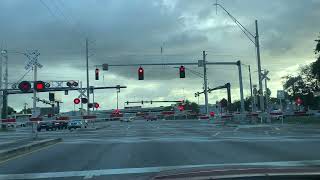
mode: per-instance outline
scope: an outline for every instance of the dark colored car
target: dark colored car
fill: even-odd
[[[61,130],[62,129],[67,129],[68,125],[68,122],[66,121],[56,121],[54,122],[56,127]]]
[[[53,130],[54,130],[54,131],[58,129],[58,126],[53,122],[40,122],[37,127],[37,131],[42,131],[40,130],[45,129],[46,131]]]

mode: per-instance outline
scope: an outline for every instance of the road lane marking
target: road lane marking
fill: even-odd
[[[14,174],[0,174],[0,180],[10,180],[33,179],[43,179],[62,178],[79,177],[90,178],[94,176],[118,175],[129,174],[158,173],[164,171],[181,169],[190,168],[208,168],[234,166],[260,166],[267,167],[265,166],[272,167],[289,167],[312,166],[316,166],[320,165],[320,160],[303,160],[299,161],[286,161],[264,162],[242,163],[230,163],[210,164],[190,165],[168,166],[151,167],[135,168],[110,169],[92,170],[76,171],[54,172],[36,173]]]
[[[220,134],[220,132],[217,132],[213,135],[211,136],[216,136]]]

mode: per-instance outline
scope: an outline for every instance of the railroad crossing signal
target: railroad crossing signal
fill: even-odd
[[[79,104],[80,103],[80,99],[79,98],[75,98],[74,100],[74,104]]]
[[[98,109],[100,107],[99,103],[94,103],[95,108]]]
[[[46,87],[44,82],[42,81],[38,81],[34,82],[34,89],[37,91],[44,91]]]
[[[138,72],[138,79],[140,80],[144,80],[144,69],[141,67],[139,67]]]
[[[185,78],[185,67],[184,66],[180,66],[179,70],[180,78]]]
[[[31,87],[31,86],[30,82],[26,81],[23,81],[19,83],[18,87],[22,92],[26,92],[30,91]]]

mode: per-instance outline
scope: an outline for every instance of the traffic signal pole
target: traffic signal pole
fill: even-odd
[[[263,111],[265,110],[264,105],[264,101],[262,80],[261,73],[262,73],[261,68],[260,51],[259,36],[258,27],[258,23],[256,19],[255,21],[255,31],[256,29],[255,41],[257,56],[258,73],[258,78],[260,94],[259,93],[260,99],[260,110]]]
[[[203,63],[204,79],[204,87],[205,103],[205,114],[207,114],[208,116],[209,112],[208,97],[207,81],[207,77],[206,64],[206,53],[207,52],[203,51]]]

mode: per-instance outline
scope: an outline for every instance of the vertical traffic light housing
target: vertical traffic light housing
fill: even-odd
[[[141,67],[139,67],[138,72],[138,79],[140,80],[144,80],[144,69]]]
[[[97,67],[95,70],[95,80],[99,80],[99,69]]]
[[[185,67],[184,66],[180,66],[179,70],[180,78],[185,78]]]
[[[54,100],[55,102],[55,94],[53,93],[49,93],[49,101],[53,102]]]

